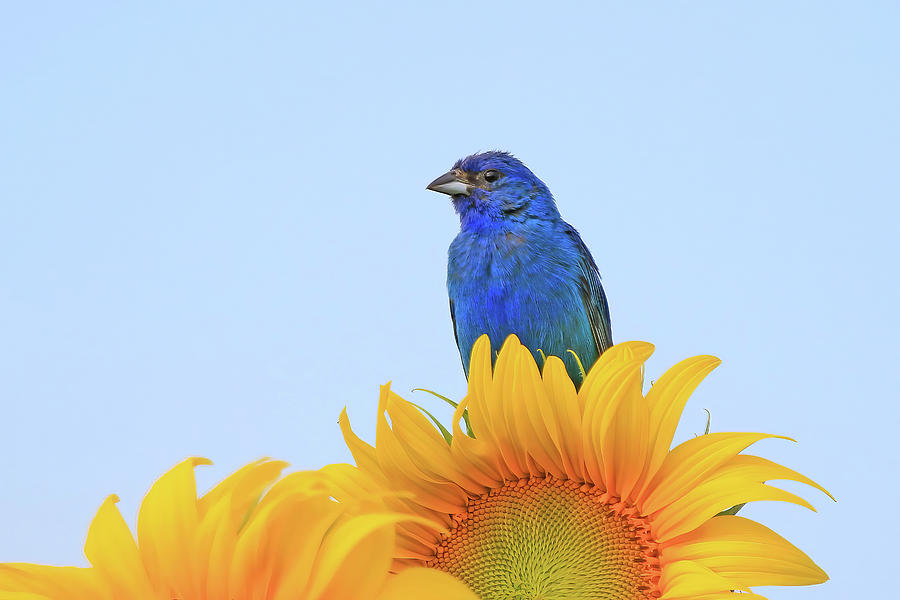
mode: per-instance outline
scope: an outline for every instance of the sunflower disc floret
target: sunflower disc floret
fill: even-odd
[[[518,480],[470,501],[465,514],[454,515],[451,528],[435,551],[435,558],[425,562],[427,566],[448,572],[467,582],[483,598],[514,598],[524,590],[538,598],[650,598],[660,577],[658,544],[653,539],[648,523],[634,509],[619,502],[614,503],[595,487],[547,476]]]

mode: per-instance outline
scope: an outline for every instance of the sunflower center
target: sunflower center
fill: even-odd
[[[427,566],[446,571],[465,581],[482,600],[625,600],[658,598],[659,565],[657,544],[652,538],[648,524],[636,511],[592,486],[556,479],[530,478],[511,483],[469,501],[466,512],[454,516],[454,524]]]

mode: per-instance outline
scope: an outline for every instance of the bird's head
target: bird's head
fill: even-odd
[[[429,184],[426,189],[450,195],[464,227],[469,223],[485,224],[491,222],[525,220],[531,218],[554,218],[559,216],[552,196],[546,185],[539,179],[518,159],[506,152],[491,151],[471,155],[457,161],[451,170]]]

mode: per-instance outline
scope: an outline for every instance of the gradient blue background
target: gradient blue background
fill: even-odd
[[[896,376],[900,64],[897,3],[776,2],[508,5],[339,4],[180,2],[124,7],[120,3],[6,2],[0,19],[0,560],[84,564],[81,549],[87,525],[105,495],[115,492],[129,521],[150,483],[179,459],[197,453],[217,461],[198,476],[204,488],[245,462],[267,454],[307,469],[348,458],[335,421],[344,404],[363,437],[372,439],[378,385],[390,379],[401,393],[423,385],[459,398],[466,389],[449,322],[444,283],[446,248],[459,226],[447,198],[423,189],[458,157],[480,149],[505,148],[520,156],[552,188],[564,217],[579,228],[601,268],[610,302],[615,340],[645,339],[658,345],[647,371],[651,378],[689,354],[712,353],[725,361],[688,404],[679,438],[702,432],[708,407],[714,430],[756,430],[791,435],[800,442],[761,442],[756,451],[799,470],[832,489],[840,503],[803,489],[821,512],[770,502],[745,509],[810,553],[834,578],[826,586],[778,590],[776,598],[876,597],[895,587],[898,486]]]

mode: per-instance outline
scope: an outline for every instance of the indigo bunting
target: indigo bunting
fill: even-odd
[[[577,231],[561,218],[550,190],[520,161],[507,152],[492,151],[472,155],[457,161],[450,171],[431,182],[426,189],[449,195],[460,220],[460,231],[449,247],[447,283],[453,327],[465,372],[468,377],[470,350],[479,336],[486,333],[497,350],[509,334],[515,334],[534,354],[539,365],[543,365],[544,355],[555,355],[564,360],[568,372],[576,387],[580,387],[583,376],[572,349],[587,370],[612,343],[608,306],[596,264]]]

